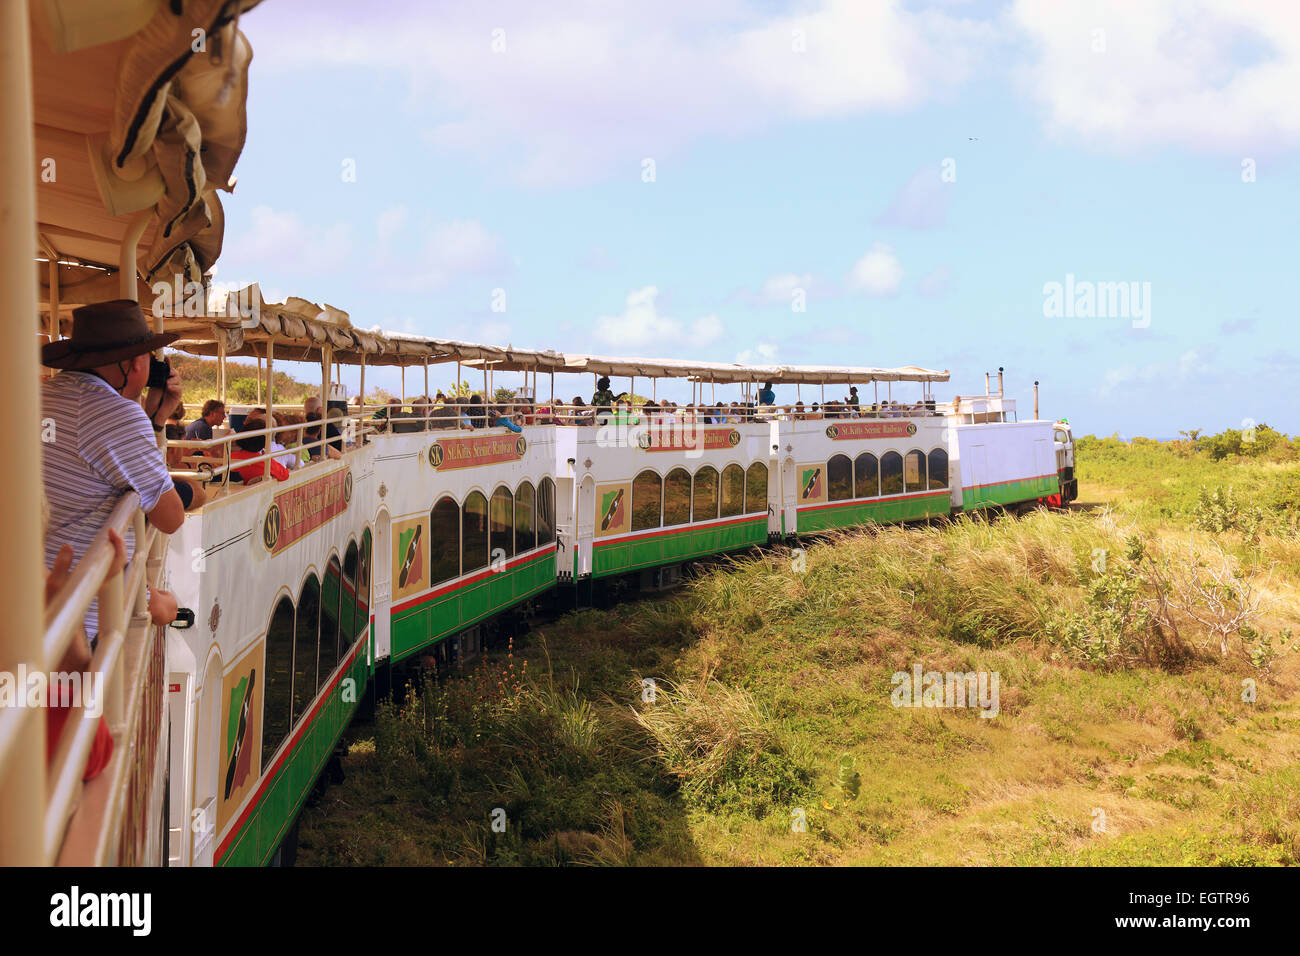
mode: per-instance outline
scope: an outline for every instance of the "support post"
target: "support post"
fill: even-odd
[[[32,261],[37,226],[29,15],[27,3],[0,3],[0,180],[5,186],[0,199],[0,313],[16,324],[20,333],[8,347],[0,350],[0,404],[8,418],[0,433],[0,460],[14,464],[6,476],[6,492],[0,496],[0,523],[11,559],[0,577],[0,598],[7,618],[0,642],[0,668],[15,674],[20,663],[33,672],[47,670],[57,662],[44,660],[43,568],[44,564],[39,502],[42,496],[39,353],[29,325],[40,309],[36,274]],[[0,718],[0,866],[43,866],[44,817],[46,786],[46,723],[44,710],[36,708],[5,708]]]

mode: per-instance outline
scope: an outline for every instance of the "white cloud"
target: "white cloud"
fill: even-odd
[[[1024,91],[1044,103],[1051,128],[1086,141],[1123,149],[1165,144],[1250,156],[1300,143],[1300,30],[1300,5],[1270,0],[1103,0],[1085,5],[1048,0],[1016,0],[1008,19],[1026,35],[1039,57],[1020,73]]]
[[[790,306],[796,291],[801,289],[807,296],[814,282],[812,275],[807,273],[801,274],[787,273],[770,277],[764,282],[759,294],[759,301],[763,304],[777,304]]]
[[[899,189],[888,208],[877,218],[876,223],[880,225],[922,229],[929,229],[944,225],[954,184],[943,181],[941,168],[937,165],[927,165],[917,170],[908,182]]]
[[[502,240],[477,220],[469,219],[440,222],[427,222],[418,228],[409,228],[405,208],[395,207],[382,213],[375,224],[380,241],[373,259],[372,271],[386,287],[414,291],[433,291],[443,289],[459,276],[502,276],[509,271],[511,264],[504,251]]]
[[[777,364],[778,348],[775,344],[765,341],[759,341],[753,348],[744,350],[738,353],[735,358],[736,364],[749,365],[766,365]]]
[[[895,294],[899,290],[903,275],[901,264],[888,244],[878,242],[854,264],[846,280],[849,286],[862,290],[873,296],[886,296]]]
[[[950,91],[967,77],[994,32],[990,25],[936,11],[913,12],[896,0],[819,0],[796,15],[767,14],[739,0],[665,0],[652,4],[607,5],[575,0],[538,4],[516,0],[460,7],[453,17],[441,5],[391,0],[382,18],[357,18],[353,5],[318,2],[281,10],[268,3],[248,26],[263,71],[356,67],[399,73],[408,83],[404,107],[432,145],[509,164],[517,178],[533,184],[572,183],[616,172],[637,177],[643,156],[664,160],[697,139],[760,129],[782,120],[904,108]],[[795,31],[802,31],[803,49],[796,49]]]
[[[266,263],[274,263],[278,274],[329,272],[347,264],[353,250],[349,224],[339,223],[325,227],[307,225],[296,213],[276,210],[266,205],[257,205],[251,211],[252,225],[248,231],[228,239],[223,250],[222,260],[244,270],[264,268]]]
[[[601,316],[597,320],[592,333],[596,339],[625,353],[635,349],[653,348],[662,351],[675,350],[683,346],[707,346],[721,339],[725,333],[725,328],[720,318],[714,314],[699,317],[688,325],[676,318],[660,315],[655,304],[660,290],[653,285],[629,292],[626,298],[624,312],[617,316]]]

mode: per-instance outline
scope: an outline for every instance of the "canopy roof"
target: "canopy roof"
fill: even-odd
[[[234,189],[233,169],[245,142],[247,79],[252,47],[237,26],[238,16],[260,0],[188,0],[183,5],[159,0],[104,0],[98,3],[32,0],[28,3],[32,34],[36,155],[39,159],[37,266],[44,304],[49,301],[50,260],[57,260],[60,308],[119,297],[120,250],[138,213],[148,216],[136,251],[137,293],[141,303],[151,301],[150,280],[179,274],[197,283],[220,256],[225,220],[218,191]]]
[[[866,383],[877,381],[948,381],[949,372],[912,367],[891,369],[871,367],[821,366],[767,366],[701,362],[669,359],[620,358],[567,354],[564,371],[616,376],[678,377],[721,384],[751,382],[781,384],[801,384]]]

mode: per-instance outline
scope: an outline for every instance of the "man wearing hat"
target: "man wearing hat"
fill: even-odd
[[[63,371],[42,385],[43,474],[50,515],[45,542],[46,565],[50,567],[64,544],[71,544],[80,561],[123,493],[134,489],[150,522],[165,534],[180,528],[186,507],[202,502],[202,492],[196,485],[170,477],[154,436],[164,429],[168,414],[181,400],[180,376],[173,372],[163,388],[151,388],[143,408],[137,401],[150,378],[150,352],[176,340],[176,333],[154,333],[136,301],[114,300],[74,309],[72,337],[42,346],[42,363]],[[85,622],[87,634],[97,633],[97,606],[92,605]]]

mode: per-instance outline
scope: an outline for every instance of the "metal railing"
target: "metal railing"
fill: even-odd
[[[59,592],[46,607],[40,666],[46,675],[54,674],[73,641],[80,636],[90,604],[98,599],[99,633],[86,675],[98,680],[100,700],[88,699],[84,683],[80,699],[68,701],[68,714],[46,768],[46,799],[42,824],[43,862],[107,866],[119,861],[121,846],[140,843],[139,820],[125,818],[132,775],[141,772],[137,743],[142,720],[162,708],[162,684],[150,687],[148,667],[140,666],[151,656],[145,644],[161,644],[161,633],[155,633],[147,611],[146,585],[157,570],[155,561],[148,558],[159,532],[146,526],[136,493],[128,492],[119,501]],[[113,754],[105,771],[84,786],[82,779],[100,721],[86,713],[88,703],[100,707],[113,739]],[[45,718],[44,709],[0,708],[0,774],[17,735],[34,730],[24,721]],[[133,529],[134,549],[125,570],[114,570],[114,548],[108,537],[110,529],[125,537],[129,526]]]

